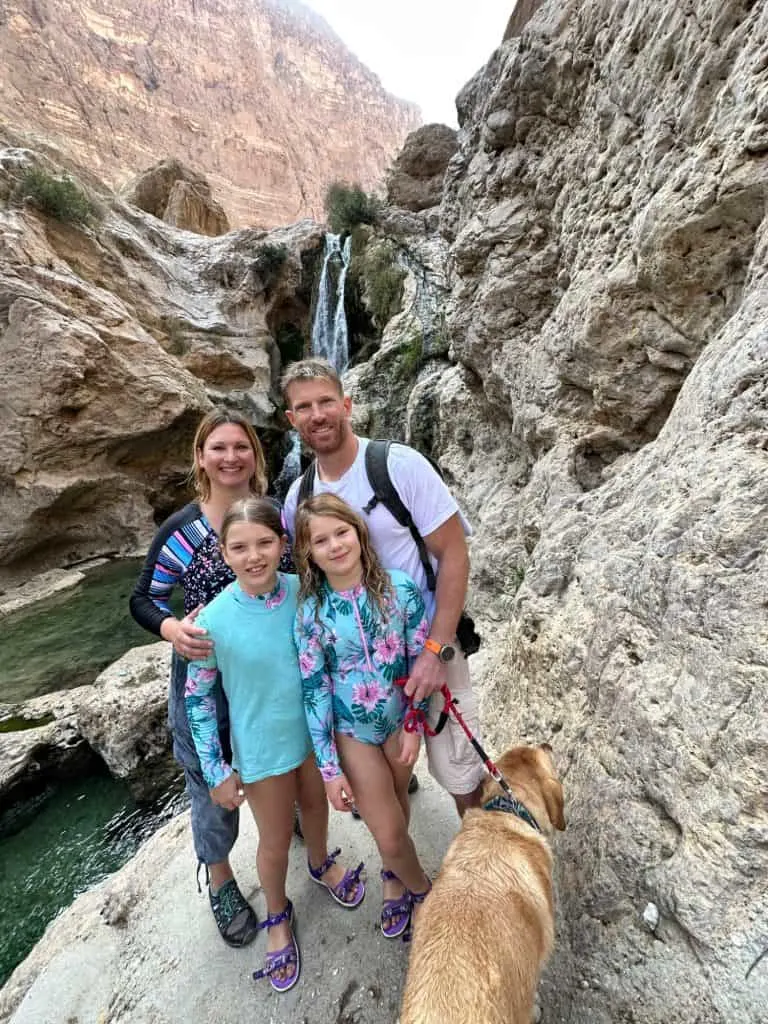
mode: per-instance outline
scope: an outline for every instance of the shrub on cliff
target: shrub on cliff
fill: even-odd
[[[254,265],[254,269],[264,285],[265,289],[269,290],[276,281],[280,271],[288,258],[288,248],[284,245],[276,245],[268,242],[260,245],[256,251]]]
[[[338,234],[351,231],[355,227],[361,224],[376,224],[379,213],[379,201],[373,196],[369,195],[357,185],[349,185],[339,182],[334,182],[328,188],[325,195],[324,204],[327,222],[332,232]]]
[[[32,167],[27,169],[14,190],[14,198],[16,202],[28,201],[43,213],[62,222],[82,225],[91,221],[96,215],[96,208],[89,196],[68,176],[56,177],[39,167]]]
[[[368,248],[363,257],[363,272],[367,301],[376,323],[381,330],[402,307],[403,285],[406,276],[405,271],[396,261],[394,248],[389,242],[383,242]]]

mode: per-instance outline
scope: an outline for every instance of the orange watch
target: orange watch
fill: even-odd
[[[441,644],[431,638],[427,638],[424,645],[426,649],[437,656],[442,663],[447,663],[453,660],[456,654],[456,648],[451,644]]]

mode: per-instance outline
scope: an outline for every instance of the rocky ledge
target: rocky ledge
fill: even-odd
[[[126,781],[137,798],[148,799],[165,789],[170,780],[178,776],[178,769],[171,757],[166,722],[171,647],[161,642],[132,649],[98,676],[93,684],[36,698],[19,705],[0,705],[0,810],[38,789],[46,777],[79,776],[91,769],[99,758],[114,776]]]
[[[0,1024],[61,1024],[65,1021],[107,1024],[239,1024],[249,1017],[273,1024],[327,1024],[365,1020],[365,1024],[391,1024],[397,1017],[408,952],[406,944],[384,941],[378,928],[379,886],[376,880],[358,911],[340,909],[307,877],[303,844],[294,839],[287,887],[296,907],[303,962],[302,980],[289,994],[277,996],[265,981],[253,982],[250,974],[262,964],[264,945],[261,938],[245,950],[229,950],[217,935],[206,894],[196,895],[189,817],[186,812],[160,830],[122,870],[82,896],[50,925],[41,941],[0,990]],[[434,874],[458,825],[452,802],[428,777],[425,766],[418,766],[423,788],[413,797],[413,835],[428,871]],[[350,864],[365,859],[371,880],[377,878],[379,861],[367,829],[349,816],[331,812],[330,842],[342,846]],[[233,852],[233,863],[243,891],[262,917],[265,911],[255,871],[256,830],[249,812],[241,814],[241,834]]]

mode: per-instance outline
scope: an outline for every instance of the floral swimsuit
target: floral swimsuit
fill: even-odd
[[[387,615],[384,621],[362,585],[351,590],[336,592],[326,585],[319,601],[313,598],[300,605],[295,624],[295,635],[303,684],[305,711],[317,762],[324,780],[328,781],[342,774],[334,735],[337,731],[363,742],[380,745],[402,726],[409,704],[397,680],[407,677],[414,660],[420,654],[430,629],[421,592],[412,579],[404,573],[392,570],[390,574],[393,592],[387,603]]]

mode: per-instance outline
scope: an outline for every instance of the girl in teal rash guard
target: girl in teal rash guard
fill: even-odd
[[[338,810],[350,810],[353,800],[377,844],[383,863],[384,898],[381,915],[381,931],[388,939],[407,934],[415,906],[423,902],[430,888],[408,832],[409,814],[408,783],[418,752],[427,707],[412,708],[402,689],[410,667],[420,653],[430,629],[423,598],[415,582],[404,572],[383,570],[372,547],[364,519],[336,495],[322,493],[300,504],[296,518],[294,557],[302,582],[295,632],[304,687],[304,706],[315,753],[331,804]]]
[[[279,512],[269,499],[251,498],[235,502],[225,516],[220,534],[222,556],[237,578],[200,612],[197,621],[214,643],[209,657],[189,663],[185,699],[192,735],[212,801],[224,807],[235,807],[245,795],[260,832],[256,863],[267,904],[267,917],[260,927],[268,929],[266,963],[254,976],[267,977],[278,993],[292,988],[300,974],[300,954],[293,930],[293,906],[285,890],[295,800],[299,804],[311,878],[323,885],[338,904],[350,909],[360,906],[366,889],[360,878],[363,865],[345,872],[335,861],[340,851],[327,853],[328,804],[311,749],[302,700],[302,686],[293,634],[298,586],[297,577],[277,571],[286,542]],[[216,726],[215,708],[210,696],[218,671],[229,704],[232,764],[226,762]]]

